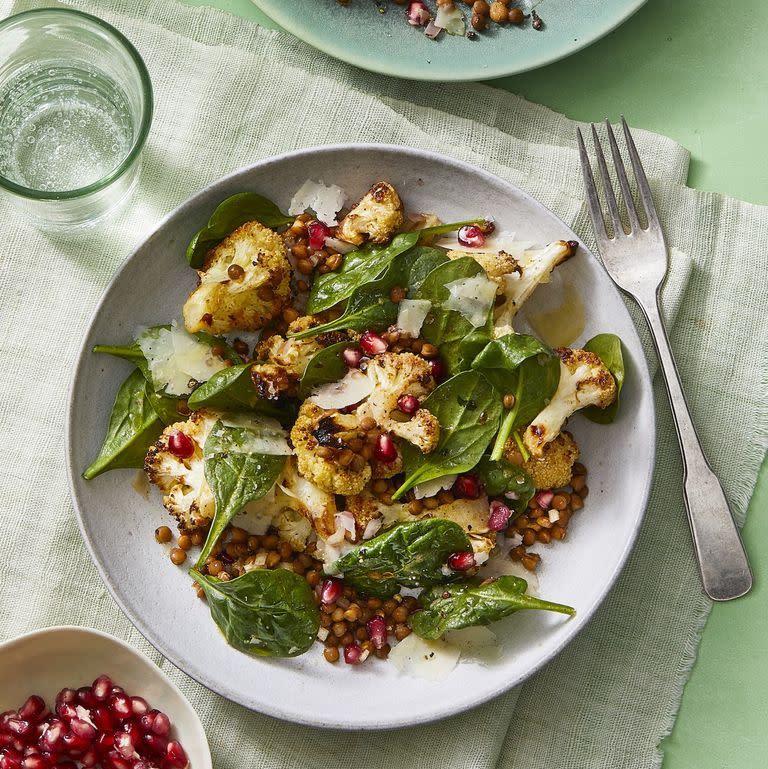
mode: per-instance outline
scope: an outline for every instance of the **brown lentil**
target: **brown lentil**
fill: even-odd
[[[515,7],[508,10],[508,19],[510,23],[515,24],[521,24],[524,20],[524,13],[519,7]]]
[[[186,552],[182,549],[177,547],[173,547],[170,552],[170,558],[173,564],[178,566],[182,564],[186,561],[187,557]]]
[[[340,655],[338,648],[331,646],[325,648],[323,652],[326,661],[330,663],[335,663],[339,661]]]
[[[155,531],[155,538],[157,542],[162,544],[167,543],[171,541],[173,536],[170,528],[166,526],[160,526]]]

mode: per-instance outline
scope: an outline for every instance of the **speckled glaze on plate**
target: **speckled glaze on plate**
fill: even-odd
[[[270,197],[285,211],[293,194],[308,177],[338,184],[355,200],[377,179],[387,179],[399,189],[408,210],[433,212],[448,222],[480,211],[527,240],[579,239],[559,218],[518,188],[478,168],[439,155],[402,147],[374,145],[312,147],[259,162],[211,184],[166,217],[116,274],[94,316],[77,361],[67,414],[67,464],[72,493],[83,537],[113,597],[144,636],[175,665],[212,690],[251,709],[296,722],[345,729],[384,729],[432,721],[471,708],[522,682],[552,658],[583,628],[618,576],[631,549],[646,506],[653,468],[655,428],[651,385],[640,341],[621,297],[597,260],[583,248],[556,272],[554,281],[537,289],[544,297],[572,283],[588,311],[582,342],[602,330],[621,335],[627,355],[627,375],[619,418],[609,426],[596,425],[577,415],[569,422],[589,471],[590,493],[586,507],[571,523],[565,545],[549,548],[539,571],[540,592],[544,597],[576,607],[573,619],[544,612],[523,612],[494,625],[502,647],[499,661],[487,666],[462,662],[445,681],[432,682],[400,675],[392,665],[376,662],[355,669],[325,662],[319,646],[294,659],[251,658],[227,646],[203,602],[197,599],[185,569],[171,566],[166,550],[154,541],[153,530],[169,520],[156,494],[147,500],[131,486],[136,470],[113,471],[86,483],[80,474],[98,452],[116,390],[131,369],[128,363],[90,353],[95,342],[126,342],[137,326],[163,323],[181,315],[182,303],[197,281],[183,254],[187,242],[221,200],[239,191],[254,190]]]
[[[443,34],[435,42],[426,37],[422,30],[411,27],[404,18],[404,8],[387,0],[350,0],[349,5],[343,6],[333,0],[252,0],[259,8],[281,26],[312,46],[346,62],[371,71],[408,79],[434,81],[470,81],[506,76],[538,68],[574,53],[611,32],[644,4],[646,0],[543,0],[535,6],[546,26],[540,31],[533,30],[528,20],[522,26],[492,24],[473,41]],[[471,16],[469,7],[457,0],[468,22]],[[385,13],[378,12],[377,6],[387,9]]]

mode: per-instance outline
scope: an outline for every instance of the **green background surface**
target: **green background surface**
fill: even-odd
[[[572,57],[537,71],[489,82],[579,120],[615,119],[623,112],[630,124],[670,136],[692,151],[689,185],[759,203],[768,203],[768,51],[768,1],[748,0],[730,6],[714,0],[652,0],[614,33]],[[763,466],[743,533],[755,576],[755,589],[744,599],[715,606],[706,627],[693,673],[688,681],[673,734],[664,741],[664,769],[766,769],[768,765],[768,660],[768,587],[764,578],[768,547],[768,465]],[[194,5],[211,5],[269,26],[275,26],[247,0],[186,0]]]

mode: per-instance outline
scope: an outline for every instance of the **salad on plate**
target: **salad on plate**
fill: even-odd
[[[575,609],[537,597],[535,573],[544,547],[565,539],[571,516],[585,505],[588,489],[576,439],[563,427],[576,410],[600,424],[614,420],[624,373],[620,339],[609,333],[597,335],[581,348],[555,347],[514,328],[521,307],[579,247],[573,240],[538,244],[522,240],[484,216],[446,223],[430,212],[407,212],[399,191],[380,180],[353,206],[342,188],[309,180],[295,193],[287,212],[256,192],[243,192],[223,200],[187,246],[186,259],[198,278],[178,317],[163,325],[137,328],[132,342],[97,345],[93,352],[121,357],[135,366],[118,390],[100,453],[84,473],[86,480],[117,468],[141,468],[176,525],[159,525],[154,532],[175,566],[189,565],[194,587],[229,645],[253,656],[294,657],[318,644],[327,662],[358,665],[374,658],[390,660],[402,671],[433,679],[446,675],[462,656],[488,658],[498,646],[489,625],[524,608],[572,615]]]

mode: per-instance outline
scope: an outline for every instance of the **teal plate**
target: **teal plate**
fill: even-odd
[[[643,5],[646,0],[542,0],[535,5],[545,25],[541,31],[533,30],[529,19],[522,26],[492,24],[474,40],[442,34],[434,41],[427,38],[422,29],[410,26],[404,18],[404,8],[387,0],[351,0],[348,6],[342,6],[335,0],[252,0],[259,8],[281,26],[312,46],[346,62],[371,71],[413,80],[458,81],[480,80],[510,75],[538,68],[574,53],[609,33]],[[470,8],[459,1],[459,5],[469,22]],[[425,0],[433,10],[436,0]]]

